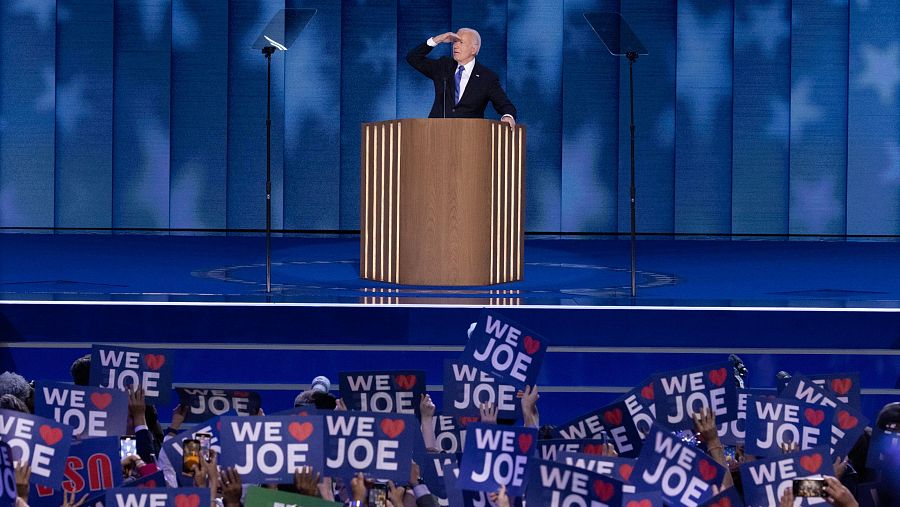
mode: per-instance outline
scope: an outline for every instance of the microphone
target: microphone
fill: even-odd
[[[313,379],[311,386],[311,390],[314,391],[325,392],[325,393],[329,392],[331,386],[330,381],[327,377],[323,376],[318,376]]]

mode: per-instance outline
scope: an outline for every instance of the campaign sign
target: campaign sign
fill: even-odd
[[[450,359],[444,361],[443,396],[443,414],[476,417],[480,415],[480,403],[490,403],[498,407],[498,418],[512,419],[516,420],[521,417],[521,405],[515,386],[500,383],[498,378],[472,365]]]
[[[435,416],[434,420],[435,428],[435,443],[438,448],[445,452],[452,453],[463,452],[464,448],[466,431],[466,426],[471,423],[480,421],[478,417],[474,417],[462,416],[462,417],[439,414]]]
[[[537,430],[530,428],[512,427],[478,423],[470,425],[467,429],[465,451],[460,466],[459,486],[465,489],[476,491],[495,492],[502,485],[506,485],[509,496],[520,496],[524,492],[529,457],[534,454],[537,443]]]
[[[322,470],[323,463],[324,423],[321,416],[272,416],[252,417],[224,416],[219,419],[221,426],[219,437],[222,453],[219,462],[223,467],[233,466],[247,483],[292,483],[294,472],[304,466],[311,466],[317,470]]]
[[[538,460],[531,465],[529,485],[526,494],[526,505],[600,507],[622,505],[622,483],[586,470],[552,461]]]
[[[717,424],[737,419],[737,388],[731,374],[732,365],[727,361],[700,367],[659,374],[654,377],[654,388],[657,418],[662,424],[673,429],[688,429],[693,427],[692,416],[705,406],[713,411]]]
[[[656,419],[655,395],[653,379],[647,379],[636,387],[627,392],[621,399],[624,403],[633,422],[637,429],[641,439],[645,439]]]
[[[744,503],[742,498],[735,487],[730,487],[711,498],[701,505],[704,507],[743,507]]]
[[[541,459],[553,461],[558,461],[559,454],[564,452],[575,453],[583,453],[591,455],[602,455],[605,451],[604,445],[608,441],[605,439],[542,439],[538,441],[538,449],[537,456]]]
[[[10,445],[14,461],[27,461],[31,469],[31,483],[56,488],[63,479],[65,459],[68,455],[72,437],[72,428],[50,419],[10,410],[0,409],[0,439]]]
[[[444,469],[445,490],[447,494],[448,505],[451,507],[490,507],[491,504],[488,498],[488,493],[481,491],[463,490],[459,484],[460,468],[454,464],[447,464]],[[511,502],[514,499],[510,498]]]
[[[426,389],[425,371],[365,371],[363,372],[340,372],[339,376],[341,397],[350,410],[383,413],[412,414],[418,415],[420,400]]]
[[[622,507],[664,507],[665,505],[661,491],[641,491],[643,492],[623,493]]]
[[[179,398],[181,406],[188,408],[185,418],[185,422],[193,423],[205,421],[213,417],[227,415],[245,416],[258,415],[261,403],[259,393],[250,391],[196,388],[176,388],[176,392]]]
[[[415,446],[415,437],[421,438],[416,430],[419,422],[412,415],[350,412],[336,412],[324,416],[327,431],[325,442],[325,466],[323,474],[349,479],[358,472],[363,472],[373,478],[391,480],[399,484],[408,482]]]
[[[620,455],[628,457],[633,457],[639,454],[642,443],[640,435],[627,407],[625,401],[620,400],[604,407],[589,412],[554,428],[554,436],[566,439],[584,439],[609,438],[609,442],[613,444]]]
[[[444,478],[446,468],[450,466],[457,466],[458,462],[457,455],[452,453],[436,453],[430,452],[426,454],[425,458],[417,461],[420,465],[420,472],[422,477],[430,492],[436,496],[441,500],[443,505],[447,505],[448,501],[448,497]]]
[[[0,441],[0,506],[5,507],[15,503],[17,496],[17,490],[15,474],[15,467],[10,446],[4,442]]]
[[[668,503],[674,506],[695,507],[713,496],[712,485],[721,485],[728,470],[698,449],[690,447],[678,437],[656,423],[645,441],[642,451],[631,476],[631,481],[639,490],[648,489],[659,489]]]
[[[142,387],[146,398],[149,402],[168,403],[172,387],[172,354],[146,349],[130,348],[111,345],[92,345],[91,359],[90,385],[126,391],[130,385]]]
[[[30,507],[59,507],[63,502],[63,491],[76,493],[76,498],[81,498],[86,492],[93,496],[108,489],[119,486],[122,481],[121,467],[119,453],[119,437],[106,437],[92,438],[73,443],[65,462],[64,479],[54,487],[37,485],[30,490],[29,503]]]
[[[868,449],[866,467],[876,470],[880,470],[888,464],[900,464],[900,432],[883,430],[877,427],[873,428]]]
[[[830,458],[829,448],[824,446],[818,448],[792,453],[770,458],[746,462],[740,466],[741,481],[743,488],[745,502],[750,506],[767,505],[779,505],[782,494],[785,488],[791,488],[793,479],[816,475],[833,475],[833,463]],[[799,505],[810,505],[816,503],[823,504],[825,499],[819,498],[801,499]]]
[[[834,408],[831,430],[831,451],[833,456],[847,456],[869,422],[868,418],[859,411],[848,404],[842,402],[836,397],[823,389],[804,376],[795,374],[782,392],[781,397],[796,399],[804,402]]]
[[[597,455],[581,453],[563,452],[559,454],[557,461],[569,465],[611,478],[623,483],[623,492],[627,493],[635,491],[635,487],[629,484],[637,459]]]
[[[734,446],[739,445],[744,443],[746,435],[746,419],[748,399],[753,396],[765,396],[769,399],[775,399],[777,396],[776,391],[768,389],[762,389],[752,388],[744,389],[738,388],[737,395],[737,415],[735,420],[718,424],[718,435],[722,444]]]
[[[254,486],[247,489],[245,500],[242,507],[330,507],[341,506],[341,503],[328,501],[321,498],[314,497]]]
[[[833,409],[826,407],[783,398],[770,399],[764,396],[750,397],[747,413],[746,428],[745,453],[756,456],[775,456],[783,454],[781,444],[797,444],[801,451],[824,445],[829,445],[831,436],[831,422],[833,418]]]
[[[157,487],[166,487],[165,473],[161,470],[157,470],[159,471],[122,483],[120,487],[156,488]]]
[[[210,449],[216,453],[221,454],[222,450],[219,436],[221,424],[219,418],[215,417],[203,423],[198,424],[188,430],[184,430],[165,440],[162,445],[162,451],[174,467],[179,470],[182,462],[183,456],[182,444],[185,439],[193,439],[195,433],[206,433],[212,435],[210,442]]]
[[[126,432],[128,412],[128,396],[124,392],[113,389],[79,386],[54,382],[41,381],[35,384],[35,414],[73,427],[73,436],[92,437],[121,436]]]
[[[461,356],[462,362],[468,363],[498,378],[501,383],[511,385],[519,389],[535,385],[549,343],[546,339],[498,314],[488,310],[483,310]]]
[[[204,507],[210,504],[210,488],[117,488],[106,491],[104,507]]]
[[[849,372],[847,373],[834,373],[824,374],[804,375],[808,380],[822,388],[827,392],[842,402],[848,404],[857,409],[861,409],[861,388],[858,372]],[[779,387],[783,390],[789,382],[784,380]]]

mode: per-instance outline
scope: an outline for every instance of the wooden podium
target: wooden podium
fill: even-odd
[[[448,286],[478,286],[521,280],[523,271],[525,138],[525,127],[511,129],[504,123],[480,119],[403,119],[363,124],[362,132],[360,191],[361,209],[360,274],[361,278],[400,284]]]

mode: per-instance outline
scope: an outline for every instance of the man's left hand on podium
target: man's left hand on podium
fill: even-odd
[[[506,123],[510,126],[511,130],[515,128],[516,122],[513,116],[508,114],[501,117],[500,121]]]

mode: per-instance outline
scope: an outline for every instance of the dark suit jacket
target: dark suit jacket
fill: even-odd
[[[454,76],[458,65],[456,61],[449,57],[442,57],[437,60],[426,58],[433,48],[426,43],[422,43],[407,54],[407,63],[434,81],[435,97],[429,118],[440,118],[445,117],[452,118],[483,118],[487,103],[491,102],[495,110],[502,115],[509,114],[516,118],[516,109],[508,98],[500,85],[498,76],[494,72],[482,65],[476,60],[473,70],[459,104],[454,104],[456,86]],[[442,100],[446,97],[446,103]]]

